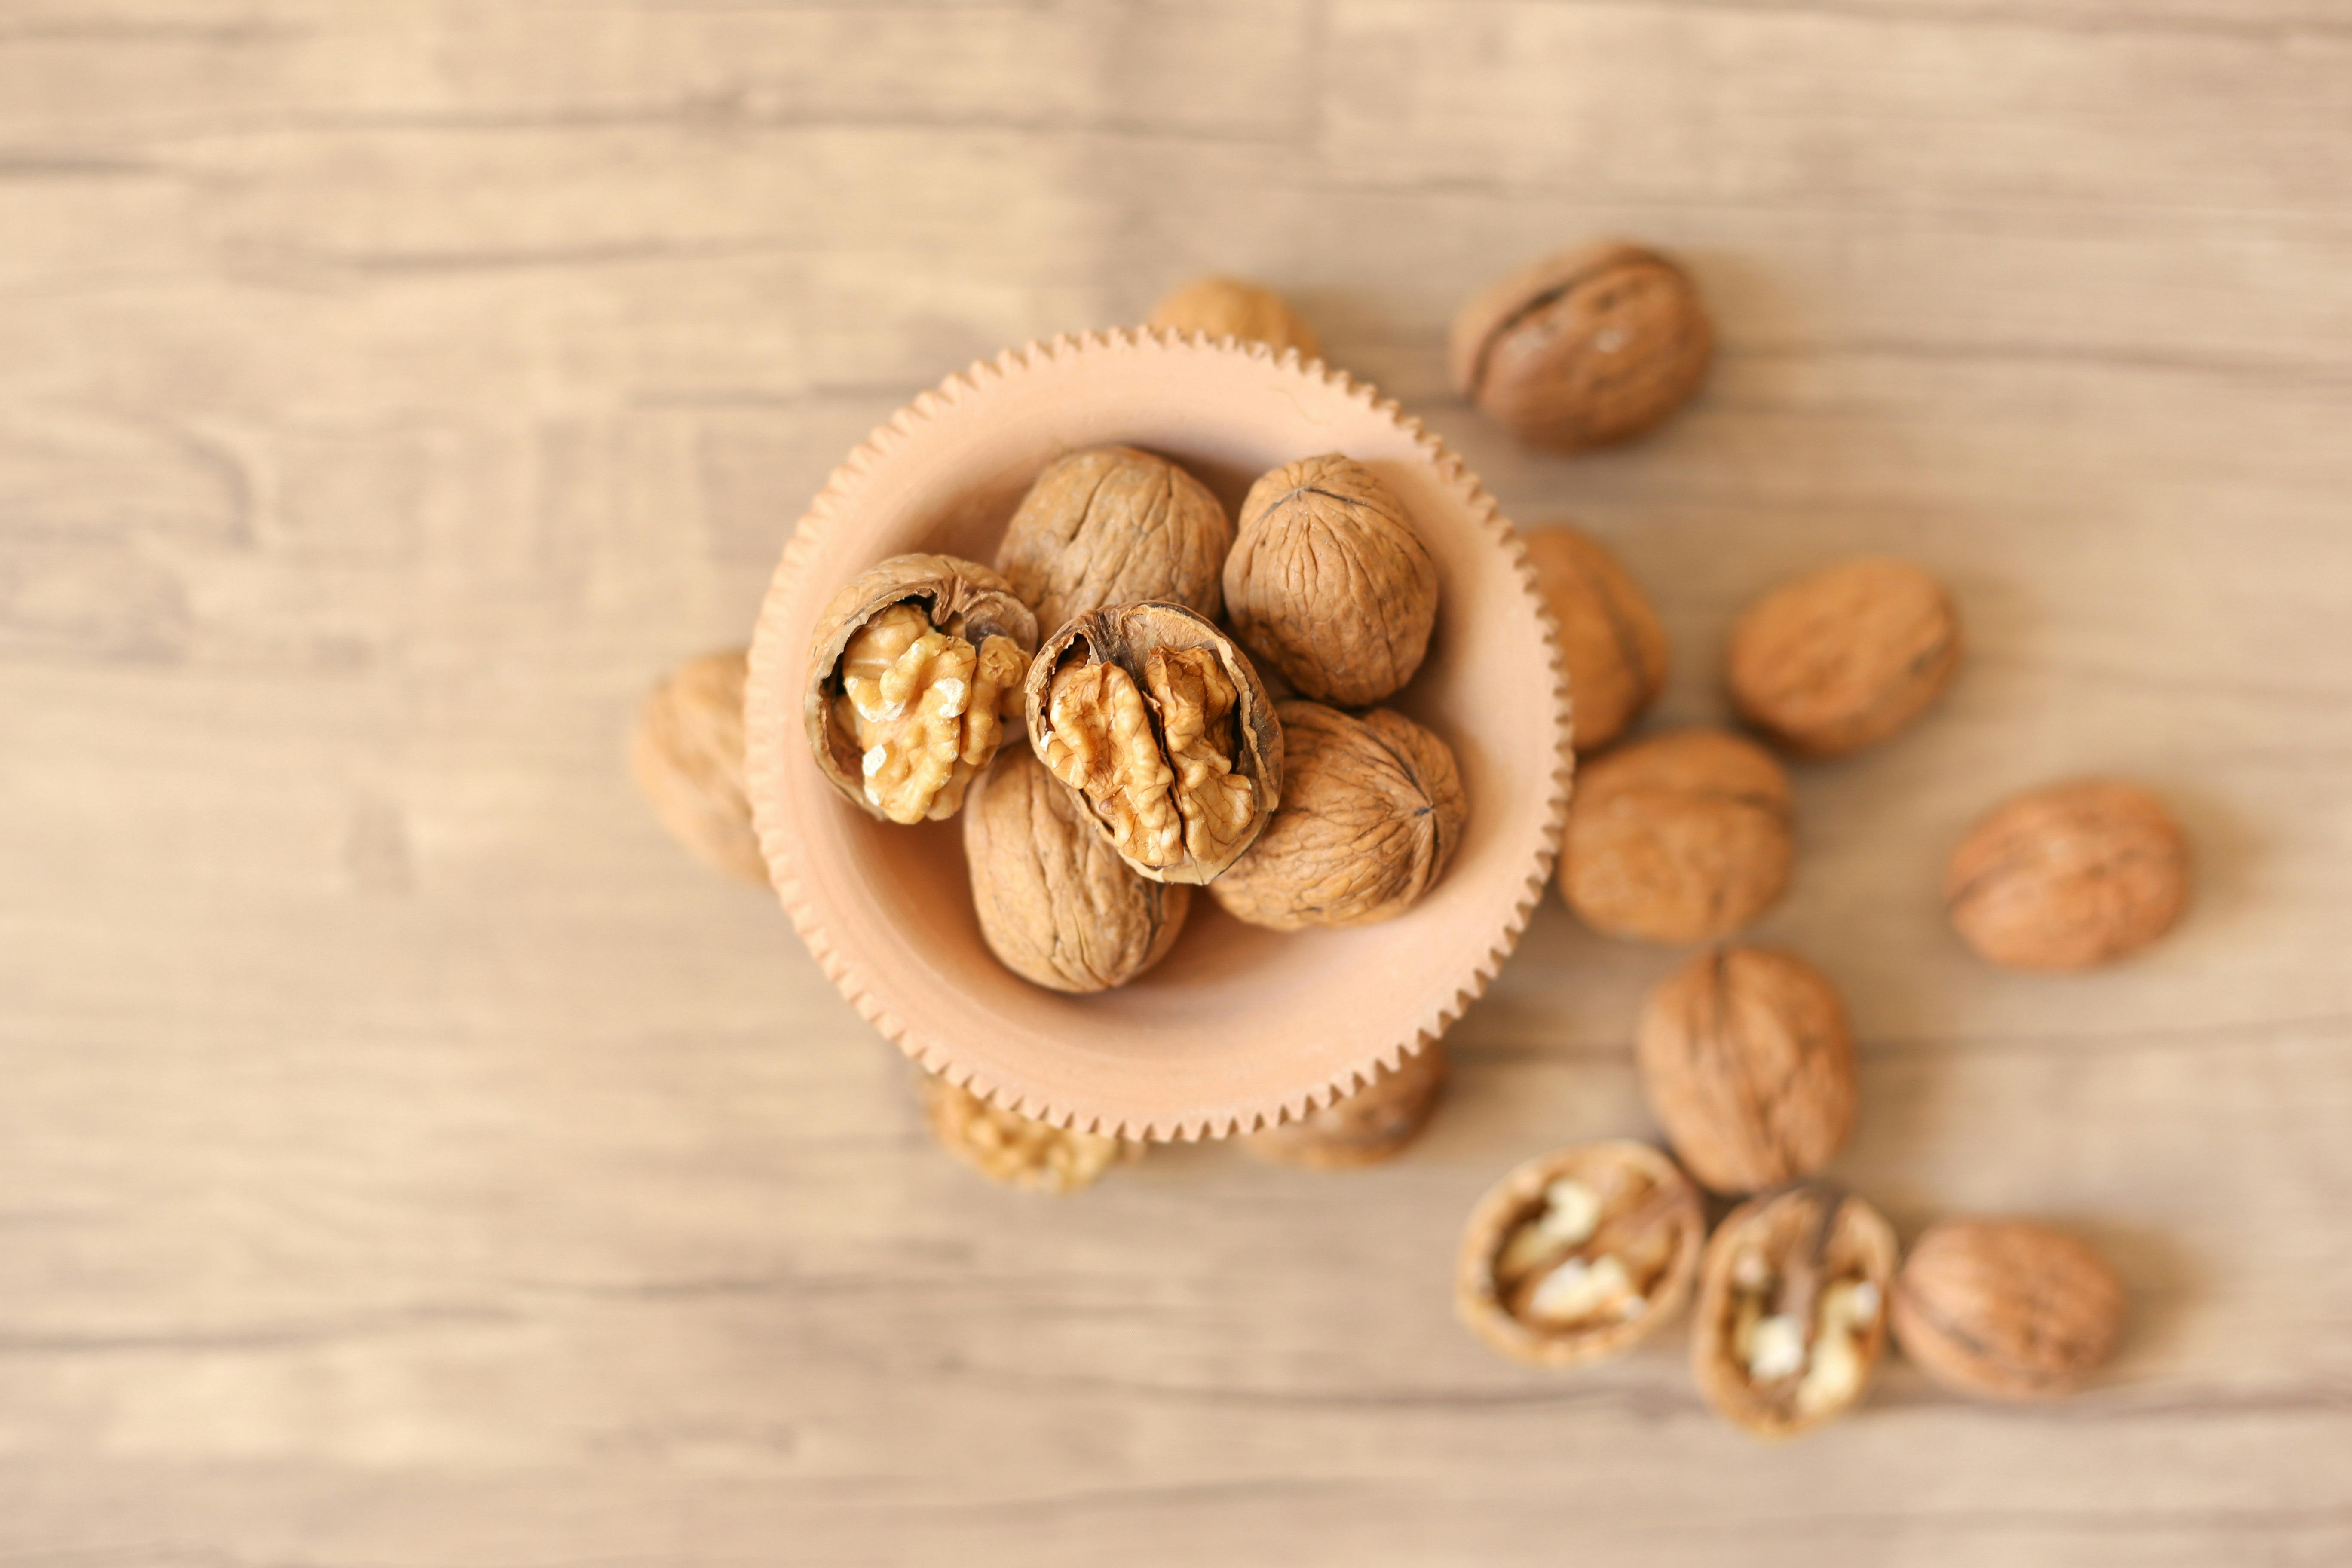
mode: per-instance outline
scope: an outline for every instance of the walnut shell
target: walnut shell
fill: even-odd
[[[1608,934],[1664,943],[1720,941],[1756,919],[1787,891],[1794,863],[1793,807],[1787,774],[1770,754],[1750,742],[1721,731],[1693,729],[1645,740],[1607,753],[1583,768],[1570,806],[1559,874],[1562,896],[1591,926]]]
[[[1099,836],[1070,793],[1023,746],[1000,753],[991,769],[973,783],[961,813],[964,849],[982,932],[990,948],[1007,968],[1039,985],[1065,993],[1090,994],[1121,985],[1153,966],[1173,944],[1190,907],[1192,889],[1136,876]]]
[[[1224,910],[1245,922],[1281,931],[1369,924],[1394,918],[1413,905],[1442,875],[1467,824],[1467,804],[1452,752],[1439,737],[1402,716],[1381,709],[1355,717],[1319,703],[1297,699],[1275,704],[1284,738],[1283,801],[1265,829],[1208,890]]]
[[[1668,677],[1669,660],[1665,632],[1653,606],[1614,557],[1596,542],[1572,526],[1556,524],[1529,530],[1524,536],[1541,595],[1558,629],[1559,651],[1568,674],[1572,702],[1573,745],[1580,753],[1599,749],[1621,735],[1660,694]]]
[[[2025,969],[2072,970],[2095,966],[2141,948],[2168,931],[2189,902],[2189,850],[2183,831],[2160,802],[2136,784],[2089,778],[2056,784],[2014,797],[1978,823],[1955,848],[1946,873],[1946,897],[1954,928],[1980,956],[1994,963]]]
[[[1697,1272],[1706,1226],[1701,1197],[1670,1158],[1647,1144],[1603,1141],[1564,1149],[1520,1164],[1481,1197],[1466,1222],[1458,1255],[1454,1297],[1457,1315],[1487,1346],[1515,1360],[1552,1367],[1578,1366],[1622,1353],[1658,1331],[1682,1310]]]
[[[1055,1127],[999,1108],[936,1075],[923,1073],[919,1086],[927,1123],[940,1145],[992,1180],[1025,1191],[1059,1194],[1075,1192],[1091,1184],[1113,1165],[1141,1157],[1142,1146],[1124,1140]]]
[[[997,551],[996,566],[1036,616],[1041,631],[1051,632],[1081,612],[1110,605],[1153,601],[1181,604],[1213,620],[1223,612],[1221,573],[1234,535],[1234,524],[1214,495],[1190,473],[1162,458],[1128,447],[1104,447],[1070,453],[1047,465],[1023,499]]]
[[[1851,1131],[1858,1098],[1853,1048],[1845,1014],[1836,991],[1817,969],[1788,952],[1732,946],[1700,954],[1650,992],[1639,1028],[1636,1059],[1649,1102],[1685,1167],[1707,1188],[1727,1194],[1749,1194],[1818,1171],[1843,1147]]]
[[[820,612],[812,638],[804,696],[805,728],[818,768],[845,797],[878,819],[906,822],[952,816],[971,779],[992,759],[1005,720],[1017,710],[1019,668],[1012,670],[1010,692],[994,690],[995,680],[982,679],[1007,645],[1023,668],[1038,645],[1035,617],[1005,580],[986,566],[940,554],[906,554],[886,560],[841,588]],[[877,750],[889,751],[896,769],[898,741],[877,747],[848,731],[856,718],[845,718],[845,656],[866,630],[903,605],[919,614],[921,626],[940,634],[949,653],[977,666],[962,678],[966,689],[960,700],[929,675],[919,679],[913,700],[913,718],[935,717],[952,736],[914,736],[906,749],[917,752],[927,739],[951,742],[951,755],[931,755],[936,779],[908,778],[904,790],[880,799],[868,766]]]
[[[1712,326],[1694,282],[1668,258],[1636,245],[1610,240],[1569,250],[1530,264],[1475,296],[1456,316],[1449,339],[1449,367],[1455,389],[1529,447],[1566,452],[1622,441],[1646,431],[1692,398],[1705,379],[1715,344]]]
[[[769,872],[753,828],[745,786],[744,700],[747,653],[740,648],[701,656],[672,672],[644,703],[631,744],[632,773],[658,820],[677,840],[708,866],[764,888],[770,885]]]
[[[1251,845],[1280,803],[1284,773],[1284,738],[1274,708],[1255,669],[1235,644],[1204,618],[1181,605],[1148,603],[1086,611],[1060,629],[1039,650],[1024,681],[1026,724],[1033,751],[1073,791],[1086,817],[1134,870],[1152,880],[1200,884],[1217,877]]]
[[[1282,297],[1263,286],[1231,277],[1210,276],[1182,285],[1162,299],[1150,313],[1148,325],[1188,333],[1200,331],[1212,340],[1232,337],[1243,342],[1264,342],[1279,352],[1295,349],[1303,362],[1318,359],[1321,352],[1318,336]]]
[[[1260,477],[1244,500],[1236,539],[1224,564],[1223,584],[1229,620],[1244,647],[1281,672],[1300,695],[1345,707],[1361,707],[1391,696],[1410,680],[1425,656],[1435,616],[1439,584],[1434,562],[1394,495],[1368,468],[1337,454],[1302,459]]]
[[[1934,1381],[1959,1393],[2014,1401],[2055,1397],[2073,1393],[2110,1356],[2127,1309],[2124,1288],[2112,1268],[2091,1247],[2061,1232],[2025,1220],[1943,1221],[1917,1240],[1893,1287],[1890,1319],[1897,1343]]]
[[[1326,1107],[1311,1110],[1304,1116],[1244,1138],[1246,1152],[1273,1163],[1320,1170],[1360,1167],[1391,1159],[1410,1144],[1428,1124],[1442,1096],[1448,1062],[1442,1040],[1433,1040],[1392,1069],[1383,1068],[1371,1083]]]
[[[1792,1436],[1831,1420],[1861,1399],[1885,1348],[1887,1297],[1899,1256],[1895,1233],[1884,1216],[1867,1204],[1825,1184],[1809,1183],[1749,1200],[1731,1212],[1718,1226],[1702,1261],[1691,1361],[1701,1394],[1720,1415],[1754,1436]]]
[[[1960,626],[1951,599],[1936,579],[1908,562],[1865,557],[1840,563],[1781,585],[1748,606],[1733,627],[1727,655],[1727,684],[1740,716],[1796,755],[1824,758],[1843,755],[1890,738],[1911,724],[1943,694],[1960,663]]]

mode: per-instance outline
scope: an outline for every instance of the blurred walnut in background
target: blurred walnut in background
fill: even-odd
[[[1668,646],[1664,627],[1649,601],[1614,557],[1590,536],[1565,523],[1530,528],[1524,535],[1539,590],[1557,626],[1561,659],[1570,679],[1574,744],[1580,753],[1602,748],[1622,734],[1661,693],[1669,673]]]
[[[1148,325],[1188,333],[1199,331],[1213,341],[1231,336],[1244,342],[1263,342],[1280,351],[1296,349],[1302,360],[1316,360],[1322,353],[1318,336],[1281,296],[1259,285],[1232,277],[1210,276],[1182,285],[1162,299],[1151,312]]]
[[[745,747],[743,710],[748,650],[738,648],[701,656],[673,671],[646,700],[630,747],[633,775],[658,820],[678,843],[712,868],[765,888],[771,879],[754,832],[744,784]]]

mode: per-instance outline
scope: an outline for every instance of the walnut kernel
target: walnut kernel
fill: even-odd
[[[1370,468],[1335,453],[1295,462],[1260,477],[1244,500],[1234,543],[1224,563],[1223,584],[1228,615],[1236,637],[1253,655],[1276,667],[1300,695],[1345,707],[1364,706],[1390,696],[1409,681],[1424,658],[1434,621],[1439,589],[1435,563],[1394,494]]]
[[[1571,801],[1559,874],[1563,897],[1590,925],[1608,934],[1670,944],[1720,940],[1745,926],[1780,899],[1789,885],[1794,863],[1792,799],[1786,773],[1769,753],[1741,738],[1716,730],[1688,730],[1638,742],[1605,754],[1584,768]]]
[[[2189,900],[2189,849],[2179,825],[2155,796],[2131,784],[2091,778],[2056,784],[2015,797],[1979,822],[1957,847],[1947,868],[1946,898],[1954,928],[1979,954],[1993,963],[2029,969],[2070,970],[2095,966],[2146,946],[2176,924]]]
[[[1275,706],[1285,737],[1283,802],[1264,830],[1208,890],[1226,911],[1248,923],[1288,931],[1312,926],[1355,926],[1393,919],[1413,905],[1441,876],[1466,825],[1467,805],[1451,751],[1434,734],[1402,716],[1381,709],[1356,717],[1318,703],[1295,699]]]
[[[1140,1146],[1119,1139],[1059,1128],[993,1106],[973,1093],[927,1072],[920,1082],[927,1123],[940,1145],[994,1181],[1026,1191],[1062,1194],[1090,1185],[1114,1164],[1140,1156]]]
[[[1549,257],[1511,274],[1473,298],[1457,315],[1449,339],[1449,365],[1456,391],[1528,446],[1570,452],[1627,439],[1656,425],[1696,394],[1714,351],[1713,329],[1695,285],[1676,265],[1653,251],[1624,242],[1601,242]]]
[[[1727,682],[1740,716],[1794,753],[1815,758],[1843,755],[1885,740],[1907,727],[1943,694],[1959,663],[1961,642],[1958,615],[1948,594],[1931,575],[1906,562],[1865,557],[1840,563],[1780,586],[1748,606],[1733,627],[1727,659]]]
[[[1030,488],[1014,514],[995,556],[998,568],[1036,615],[1041,631],[1050,634],[1083,610],[1148,600],[1178,603],[1213,619],[1223,612],[1221,576],[1234,529],[1222,504],[1196,478],[1165,458],[1130,447],[1104,447],[1070,453],[1048,465]]]

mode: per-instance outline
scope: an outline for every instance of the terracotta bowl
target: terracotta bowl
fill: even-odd
[[[1328,1103],[1439,1037],[1494,977],[1544,889],[1559,841],[1570,776],[1568,695],[1521,542],[1472,474],[1413,418],[1347,374],[1256,345],[1124,331],[1033,346],[971,367],[899,412],[837,469],[790,540],[763,605],[751,652],[747,709],[749,788],[762,850],[786,911],[822,967],[860,1013],[917,1061],[1003,1106],[1053,1123],[1137,1138],[1195,1138],[1253,1131]],[[1109,994],[1073,998],[1032,986],[996,963],[976,925],[956,821],[907,827],[876,822],[837,797],[808,755],[800,710],[814,617],[836,586],[885,556],[924,549],[989,562],[1018,499],[1050,458],[1073,448],[1114,442],[1141,446],[1180,461],[1234,509],[1256,475],[1297,458],[1338,450],[1366,463],[1392,486],[1421,529],[1441,573],[1441,609],[1428,662],[1393,705],[1447,739],[1459,759],[1472,815],[1463,844],[1439,885],[1402,918],[1360,929],[1282,935],[1242,925],[1201,898],[1172,952],[1143,978]]]

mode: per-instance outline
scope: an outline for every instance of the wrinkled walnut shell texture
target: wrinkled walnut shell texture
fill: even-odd
[[[1442,1040],[1433,1040],[1393,1069],[1382,1069],[1373,1082],[1328,1107],[1311,1110],[1304,1116],[1246,1137],[1243,1146],[1253,1154],[1274,1163],[1319,1170],[1354,1168],[1382,1162],[1402,1152],[1425,1129],[1442,1097],[1448,1062]]]
[[[1436,613],[1438,584],[1434,563],[1394,494],[1368,468],[1339,455],[1327,455],[1295,462],[1259,478],[1244,499],[1234,544],[1224,563],[1223,583],[1228,617],[1244,647],[1278,669],[1300,695],[1345,707],[1361,707],[1391,696],[1410,680],[1425,656]]]
[[[1866,557],[1841,563],[1778,587],[1751,605],[1736,622],[1728,646],[1726,680],[1741,717],[1799,756],[1834,757],[1885,741],[1910,725],[1944,693],[1960,662],[1961,631],[1952,600],[1934,577],[1906,562]]]
[[[1192,895],[1190,887],[1159,883],[1136,875],[1096,831],[1073,796],[1024,747],[1004,752],[971,786],[961,813],[963,840],[974,902],[984,939],[1001,962],[1025,979],[1056,991],[1081,994],[1117,987],[1144,973],[1167,953],[1181,929]]]
[[[1733,1210],[1717,1226],[1702,1259],[1692,1351],[1692,1367],[1702,1394],[1717,1413],[1753,1436],[1773,1438],[1796,1436],[1834,1418],[1863,1397],[1885,1348],[1888,1313],[1885,1308],[1900,1254],[1893,1227],[1876,1209],[1859,1199],[1817,1184],[1753,1198]],[[1738,1297],[1734,1278],[1743,1252],[1761,1255],[1778,1270],[1790,1259],[1807,1258],[1823,1280],[1852,1277],[1872,1284],[1882,1304],[1859,1342],[1862,1379],[1846,1403],[1811,1414],[1798,1414],[1759,1394],[1743,1367],[1734,1340]],[[1825,1204],[1837,1205],[1827,1233],[1821,1226]]]
[[[1456,390],[1528,446],[1565,452],[1625,440],[1655,426],[1694,395],[1705,379],[1714,348],[1713,328],[1695,284],[1676,265],[1653,251],[1622,242],[1602,242],[1547,258],[1507,277],[1472,299],[1456,316],[1449,339],[1449,367]]]
[[[924,1073],[919,1085],[927,1123],[939,1144],[993,1181],[1025,1191],[1064,1195],[1088,1186],[1113,1165],[1139,1156],[1139,1146],[1117,1138],[1055,1127],[991,1105],[975,1095],[933,1074]]]
[[[1560,655],[1569,675],[1573,709],[1573,743],[1580,753],[1602,747],[1623,732],[1663,690],[1669,670],[1668,646],[1664,627],[1652,605],[1615,558],[1592,539],[1570,526],[1554,525],[1528,530],[1524,536],[1542,596],[1558,627]]]
[[[764,888],[770,884],[768,868],[752,827],[745,784],[744,699],[747,650],[736,649],[699,657],[675,670],[646,700],[632,742],[632,773],[658,820],[681,845],[711,868]]]
[[[896,604],[918,606],[933,628],[978,647],[991,636],[1009,637],[1024,657],[1034,653],[1038,635],[1034,616],[1002,576],[984,565],[950,556],[917,553],[887,559],[842,587],[820,612],[812,638],[803,698],[803,719],[813,754],[821,772],[844,797],[878,820],[888,820],[887,814],[866,795],[860,752],[834,723],[835,704],[842,693],[840,668],[845,649],[862,627]],[[982,756],[972,767],[983,771],[991,758]]]
[[[2183,913],[2189,898],[2188,844],[2179,825],[2159,801],[2136,784],[2082,779],[2014,797],[1977,824],[1956,848],[1947,868],[1946,896],[1954,928],[1980,956],[1997,964],[2024,969],[2073,970],[2092,967],[2136,951],[2167,932]]]
[[[1717,941],[1739,930],[1780,900],[1789,885],[1794,865],[1793,802],[1786,772],[1769,754],[1749,742],[1719,731],[1687,730],[1633,743],[1601,756],[1583,769],[1570,807],[1559,877],[1566,901],[1592,927],[1608,934],[1664,943]]]
[[[1311,701],[1295,700],[1275,705],[1284,739],[1283,803],[1248,849],[1209,889],[1224,910],[1248,923],[1287,931],[1312,926],[1355,926],[1391,919],[1404,912],[1439,879],[1467,824],[1467,803],[1451,751],[1433,733],[1396,713],[1378,710],[1359,717]]]
[[[1698,1270],[1706,1232],[1706,1213],[1698,1192],[1668,1156],[1649,1145],[1629,1141],[1606,1141],[1570,1147],[1528,1161],[1515,1168],[1482,1196],[1465,1223],[1457,1261],[1454,1298],[1457,1316],[1485,1344],[1513,1360],[1553,1368],[1585,1365],[1628,1351],[1672,1321],[1687,1300]],[[1574,1179],[1600,1191],[1629,1173],[1645,1182],[1661,1201],[1663,1223],[1674,1227],[1673,1254],[1642,1315],[1621,1323],[1562,1333],[1548,1331],[1516,1318],[1503,1304],[1496,1279],[1497,1260],[1514,1231],[1543,1204],[1546,1191],[1555,1180]]]
[[[1048,466],[1024,495],[996,552],[996,567],[1035,613],[1041,632],[1051,634],[1077,614],[1108,605],[1156,600],[1181,604],[1213,620],[1223,612],[1222,570],[1234,539],[1234,524],[1214,495],[1189,472],[1161,458],[1129,447],[1106,447],[1070,453]]]
[[[2123,1283],[2098,1252],[2071,1236],[2029,1221],[1958,1220],[1935,1225],[1916,1243],[1894,1285],[1891,1327],[1903,1352],[1937,1383],[1962,1394],[2012,1400],[2057,1397],[2074,1392],[2112,1353],[2126,1314]]]
[[[1132,869],[1153,880],[1201,884],[1220,875],[1258,836],[1280,803],[1284,765],[1284,740],[1275,709],[1252,665],[1232,640],[1199,615],[1176,605],[1141,604],[1086,612],[1060,629],[1037,653],[1024,682],[1024,713],[1033,752],[1050,762],[1055,728],[1051,708],[1055,679],[1066,668],[1117,667],[1142,687],[1149,658],[1156,651],[1206,650],[1233,688],[1231,774],[1250,784],[1252,815],[1234,838],[1204,857],[1188,846],[1167,864],[1150,865],[1121,853]],[[1097,801],[1076,794],[1079,807],[1108,844],[1118,847],[1118,833]],[[1155,718],[1150,739],[1164,766],[1169,763],[1164,732]]]
[[[1197,279],[1172,291],[1154,308],[1148,321],[1151,327],[1186,332],[1202,332],[1213,341],[1230,336],[1244,342],[1263,342],[1280,351],[1296,349],[1303,361],[1319,358],[1321,352],[1318,337],[1281,296],[1263,286],[1230,277],[1213,276]]]
[[[1858,1099],[1850,1030],[1839,995],[1825,976],[1796,955],[1780,951],[1737,947],[1702,953],[1652,990],[1637,1034],[1637,1061],[1647,1098],[1685,1167],[1704,1185],[1721,1194],[1747,1194],[1811,1173],[1832,1159],[1850,1133]]]

